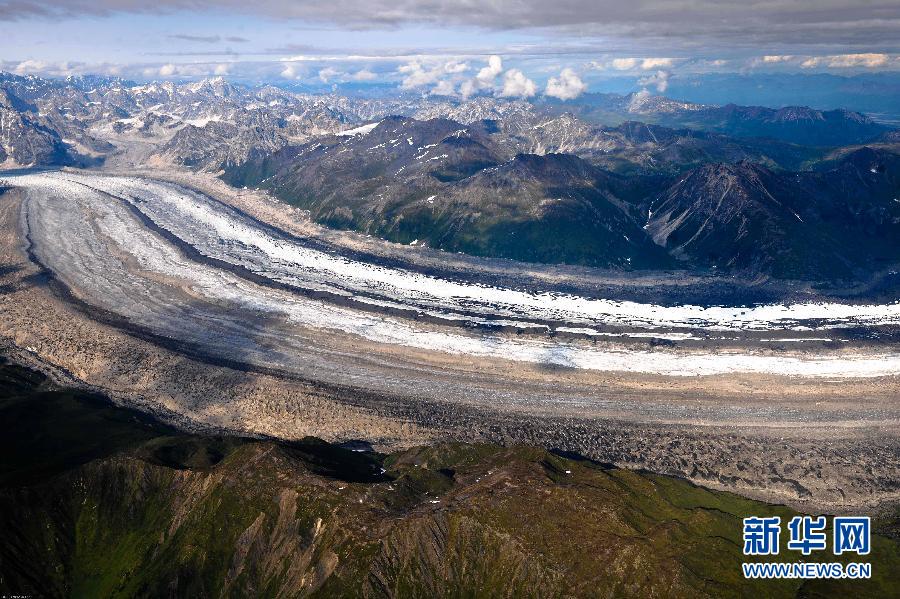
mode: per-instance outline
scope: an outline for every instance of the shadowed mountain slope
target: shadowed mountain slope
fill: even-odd
[[[688,262],[729,270],[738,270],[770,274],[780,278],[844,279],[863,278],[881,269],[892,267],[900,258],[900,155],[864,148],[848,155],[831,169],[822,172],[780,173],[749,163],[705,165],[689,173],[649,203],[646,229],[656,243],[667,248],[673,256]]]

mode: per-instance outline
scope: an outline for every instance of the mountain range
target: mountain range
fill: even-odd
[[[71,160],[67,147],[59,135],[37,112],[35,107],[0,88],[0,164],[13,168],[23,165],[69,164]]]
[[[168,82],[139,85],[116,78],[78,77],[56,80],[0,73],[0,88],[5,94],[4,109],[28,117],[64,141],[69,152],[102,155],[112,152],[115,145],[135,140],[153,143],[159,153],[173,160],[211,169],[246,155],[258,144],[262,150],[305,141],[394,115],[421,119],[446,118],[466,124],[493,119],[512,136],[522,135],[520,152],[619,152],[635,140],[598,139],[599,130],[608,130],[607,138],[616,137],[615,127],[623,124],[632,131],[641,129],[630,120],[676,128],[681,139],[692,138],[696,154],[722,155],[724,160],[772,158],[777,161],[804,153],[790,144],[835,146],[874,141],[891,130],[860,114],[843,110],[821,111],[800,107],[773,109],[730,105],[719,107],[687,103],[647,94],[586,94],[573,102],[528,102],[480,96],[467,101],[435,96],[419,98],[367,98],[293,93],[273,86],[247,87],[218,78],[183,84]],[[230,158],[217,149],[201,160],[199,149],[212,139],[219,145],[228,140],[240,148]],[[60,164],[60,156],[41,154],[35,157],[34,165]],[[196,147],[190,147],[188,132],[176,141],[172,139],[182,128],[199,137]],[[771,157],[757,138],[787,142],[769,149]],[[654,143],[665,144],[661,130],[655,130],[643,143],[655,136]],[[205,128],[213,122],[234,126],[213,125],[206,131],[191,131]],[[627,139],[627,130],[617,132]]]
[[[540,154],[513,153],[516,146],[491,120],[467,125],[446,119],[418,120],[395,116],[353,136],[334,136],[301,146],[286,148],[225,172],[230,184],[264,187],[283,200],[309,211],[312,218],[329,226],[357,230],[403,243],[425,244],[445,250],[539,262],[559,262],[613,268],[697,268],[799,279],[852,279],[869,277],[895,264],[900,256],[900,201],[900,155],[866,147],[855,150],[824,170],[794,171],[766,167],[745,158],[737,162],[709,162],[676,175],[615,173],[576,155],[556,153]],[[615,130],[626,139],[677,138],[679,133],[654,126],[626,125]]]
[[[169,82],[140,85],[114,78],[85,77],[56,80],[0,74],[0,161],[7,168],[115,163],[183,167],[217,173],[233,185],[265,188],[329,226],[360,231],[402,243],[533,262],[566,263],[618,269],[699,269],[745,275],[816,280],[866,280],[891,270],[900,260],[897,244],[899,132],[852,111],[693,104],[647,94],[586,94],[574,101],[520,101],[481,96],[466,101],[442,97],[357,97],[300,94],[271,86],[247,87],[218,78],[183,84]]]

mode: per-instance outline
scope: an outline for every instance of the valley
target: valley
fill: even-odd
[[[109,148],[90,170],[52,163],[3,173],[2,216],[2,336],[14,357],[67,384],[98,390],[187,430],[293,439],[311,435],[335,442],[362,438],[385,451],[439,441],[525,443],[571,451],[623,467],[644,468],[769,501],[836,511],[890,505],[898,499],[898,306],[896,298],[897,157],[881,126],[842,112],[826,117],[848,120],[843,132],[846,151],[797,144],[789,127],[778,141],[641,123],[605,124],[542,112],[539,104],[478,98],[464,104],[435,100],[364,100],[235,87],[222,80],[130,87],[114,80],[85,86],[12,80],[8,89],[23,96],[80,148]],[[710,111],[655,99],[619,104],[633,118]],[[790,127],[826,116],[799,110],[790,114]],[[780,122],[771,112],[735,111],[737,117]]]
[[[345,235],[343,243],[301,219],[294,224],[301,237],[263,223],[261,216],[283,224],[292,219],[290,209],[264,200],[258,192],[236,193],[208,179],[206,193],[148,178],[66,171],[6,176],[15,188],[4,195],[6,258],[21,265],[4,276],[11,292],[3,296],[6,333],[65,371],[183,426],[290,438],[309,433],[331,440],[367,438],[387,447],[438,439],[517,441],[578,451],[604,461],[683,475],[708,485],[800,505],[881,505],[897,493],[889,477],[878,488],[853,473],[893,459],[897,446],[896,363],[893,340],[897,305],[808,296],[805,302],[746,306],[661,304],[635,302],[620,280],[615,302],[589,291],[590,278],[577,277],[586,296],[574,295],[563,274],[531,266],[530,284],[506,288],[494,262],[466,259],[464,272],[429,260],[419,249],[382,245],[379,252],[361,249],[372,241]],[[775,453],[793,475],[771,474],[756,457],[775,435],[783,445]],[[676,275],[658,273],[643,286],[666,280],[687,299],[692,286]],[[844,466],[821,482],[809,477],[839,455]],[[810,456],[808,447],[827,430],[831,442]],[[660,295],[643,291],[643,302]],[[682,451],[696,456],[683,462]]]
[[[900,62],[898,1],[791,0],[392,2],[0,0],[0,599],[60,598],[635,599],[900,599]]]

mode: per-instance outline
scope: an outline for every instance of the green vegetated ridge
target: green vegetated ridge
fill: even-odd
[[[102,398],[70,390],[51,389],[41,375],[7,363],[0,365],[0,415],[4,428],[0,485],[0,593],[82,597],[178,596],[461,597],[489,596],[774,597],[897,597],[900,550],[892,524],[879,524],[888,536],[876,535],[871,556],[874,577],[869,581],[745,581],[741,574],[741,519],[748,515],[792,517],[792,510],[697,487],[684,480],[615,468],[534,448],[470,444],[440,444],[386,455],[352,451],[311,438],[289,443],[183,434],[135,412],[114,406]],[[827,551],[808,560],[833,560]],[[802,559],[783,551],[781,561]]]

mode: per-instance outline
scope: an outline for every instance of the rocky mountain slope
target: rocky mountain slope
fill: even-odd
[[[299,147],[291,147],[229,170],[225,176],[231,184],[261,186],[293,205],[309,210],[313,219],[333,227],[358,230],[403,243],[423,243],[446,250],[540,262],[568,263],[617,268],[713,268],[728,272],[812,280],[865,278],[900,261],[899,228],[900,157],[883,149],[860,148],[819,171],[792,172],[767,168],[749,161],[707,163],[674,178],[658,174],[621,176],[570,154],[515,154],[523,138],[552,149],[591,149],[603,154],[604,146],[629,145],[636,150],[649,139],[653,145],[652,155],[685,157],[690,151],[684,139],[715,140],[716,134],[699,134],[631,123],[612,129],[596,129],[568,120],[564,135],[502,132],[492,120],[466,125],[445,119],[422,121],[395,116],[353,136],[327,138]],[[736,144],[716,146],[724,153],[745,151]]]
[[[71,157],[68,149],[57,132],[49,126],[45,120],[40,117],[35,107],[0,88],[0,164],[8,167],[41,166],[71,163]]]
[[[895,517],[888,514],[875,522],[870,581],[745,581],[741,575],[741,519],[747,515],[793,517],[791,510],[703,489],[674,478],[624,470],[536,448],[443,444],[389,454],[350,450],[310,438],[291,443],[185,434],[90,394],[53,387],[39,374],[7,363],[0,365],[0,411],[5,432],[0,441],[5,458],[0,469],[0,592],[52,597],[251,596],[389,597],[512,596],[731,597],[758,595],[774,597],[829,596],[888,597],[898,592],[894,574],[900,566]],[[805,561],[834,560],[832,554],[818,551]]]
[[[570,114],[565,114],[554,118],[533,118],[529,120],[500,121],[498,125],[503,130],[496,137],[512,151],[522,153],[565,153],[574,154],[606,169],[624,174],[675,174],[704,163],[751,161],[771,167],[794,170],[821,156],[819,151],[804,146],[771,140],[742,139],[695,129],[676,129],[633,121],[627,121],[617,126],[593,125]]]
[[[299,143],[317,135],[337,131],[345,127],[345,116],[320,97],[300,96],[271,87],[250,88],[234,85],[220,78],[179,85],[169,82],[138,85],[117,79],[61,80],[56,81],[5,74],[0,77],[0,88],[14,94],[21,93],[41,116],[42,122],[84,154],[105,156],[136,143],[150,146],[158,158],[194,167],[215,170],[246,158],[250,153],[271,151],[290,143]]]
[[[509,150],[495,143],[485,122],[468,126],[446,119],[423,121],[393,116],[382,121],[369,132],[326,140],[286,150],[227,172],[226,179],[236,185],[260,185],[272,190],[278,197],[310,211],[313,218],[330,226],[360,230],[405,243],[424,243],[447,250],[533,261],[560,261],[622,267],[668,265],[668,257],[646,237],[628,200],[636,198],[642,188],[571,155],[510,155]]]
[[[900,155],[864,148],[850,154],[832,168],[823,172],[779,173],[751,163],[705,165],[692,171],[649,203],[646,229],[657,244],[666,247],[675,258],[722,269],[769,273],[780,278],[846,278],[861,277],[895,265],[900,257],[900,203],[896,200],[900,187]]]

